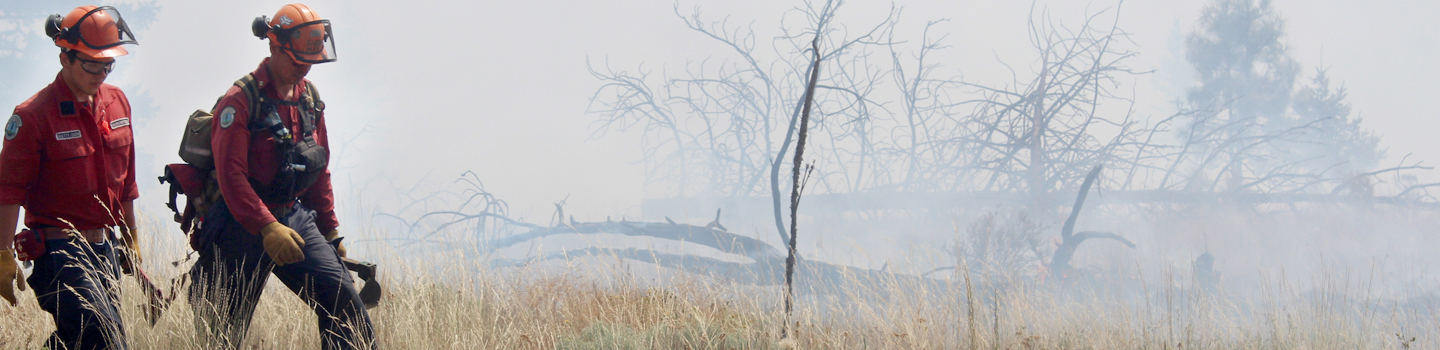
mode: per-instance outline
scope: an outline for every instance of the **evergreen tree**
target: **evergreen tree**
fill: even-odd
[[[1284,117],[1300,65],[1289,55],[1284,39],[1284,21],[1271,5],[1271,0],[1215,0],[1205,8],[1197,28],[1187,39],[1187,59],[1195,68],[1199,82],[1186,96],[1192,107],[1199,111],[1187,126],[1186,139],[1201,156],[1196,175],[1203,176],[1210,170],[1217,169],[1227,176],[1227,190],[1236,190],[1246,177],[1265,172],[1278,165],[1269,147],[1256,147],[1245,140],[1262,140],[1262,135],[1282,133],[1294,126]],[[1192,182],[1208,182],[1201,178],[1192,178]]]
[[[1345,100],[1347,93],[1343,86],[1331,90],[1329,77],[1324,69],[1316,69],[1316,73],[1310,84],[1297,91],[1292,98],[1292,124],[1309,125],[1307,132],[1293,149],[1292,158],[1302,162],[1301,166],[1312,173],[1324,172],[1328,175],[1350,176],[1354,173],[1374,168],[1385,153],[1379,147],[1379,138],[1360,126],[1362,118],[1350,118],[1351,108]]]
[[[1352,118],[1344,87],[1332,88],[1326,71],[1318,69],[1308,85],[1296,89],[1300,64],[1290,56],[1285,41],[1285,23],[1269,0],[1213,0],[1204,10],[1197,29],[1188,36],[1186,57],[1197,73],[1198,83],[1188,93],[1187,100],[1196,112],[1184,131],[1191,150],[1197,154],[1191,185],[1208,185],[1226,191],[1306,189],[1305,181],[1270,180],[1276,183],[1254,187],[1261,179],[1294,178],[1348,178],[1374,167],[1383,156],[1376,136],[1360,127],[1360,118]]]
[[[1189,92],[1189,99],[1192,103],[1224,106],[1229,104],[1229,109],[1240,117],[1275,117],[1284,113],[1300,66],[1289,54],[1287,45],[1283,42],[1285,22],[1273,8],[1269,0],[1215,0],[1204,10],[1198,30],[1187,38],[1187,59],[1197,71],[1201,83]]]

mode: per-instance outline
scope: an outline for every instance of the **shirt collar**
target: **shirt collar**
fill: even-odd
[[[269,74],[269,69],[268,67],[269,61],[273,58],[267,57],[262,60],[258,68],[252,73],[262,92],[271,95],[268,97],[280,100],[281,93],[275,90],[272,83],[273,79]],[[304,87],[307,80],[303,78],[293,87],[297,97],[304,92]]]
[[[255,82],[258,84],[262,91],[271,91],[272,96],[275,95],[279,95],[273,93],[270,83],[272,79],[269,75],[268,65],[271,58],[268,57],[264,58],[252,75],[253,75]]]
[[[74,106],[75,113],[69,114],[60,113],[60,117],[76,117],[80,115],[80,111],[89,109],[93,110],[94,107],[103,104],[107,95],[106,88],[104,84],[98,89],[92,101],[92,105],[87,108],[82,102],[77,100],[73,94],[67,83],[63,78],[62,73],[57,73],[55,80],[52,84],[53,101],[56,105],[57,110],[62,110],[60,104],[69,103]]]

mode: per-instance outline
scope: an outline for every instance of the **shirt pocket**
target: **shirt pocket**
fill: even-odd
[[[57,191],[83,194],[94,193],[97,186],[95,175],[96,170],[94,160],[90,157],[97,151],[84,137],[67,140],[50,142],[46,150],[47,160],[42,167],[42,182],[51,182],[51,186],[45,186]]]
[[[65,162],[79,160],[78,158],[88,157],[94,153],[95,149],[82,136],[74,139],[54,141],[47,148],[46,154],[50,161],[55,162]]]
[[[109,131],[105,136],[106,146],[111,149],[120,148],[133,144],[132,130],[127,121],[127,123],[123,126],[118,127]],[[115,126],[115,121],[111,123]],[[126,117],[124,120],[129,121]]]
[[[127,186],[125,182],[130,172],[133,149],[133,140],[132,129],[128,125],[111,130],[104,137],[106,146],[105,157],[107,186],[122,193]]]

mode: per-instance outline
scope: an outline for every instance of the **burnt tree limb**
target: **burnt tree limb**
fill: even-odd
[[[1051,271],[1060,272],[1064,272],[1073,269],[1069,262],[1071,261],[1076,250],[1080,244],[1089,239],[1094,238],[1099,238],[1112,239],[1120,242],[1131,248],[1137,247],[1134,243],[1123,237],[1110,232],[1084,231],[1072,235],[1068,238],[1064,239],[1062,244],[1054,253],[1050,267]]]
[[[1131,248],[1135,248],[1135,244],[1127,239],[1113,233],[1107,232],[1086,231],[1078,233],[1072,233],[1089,191],[1103,167],[1096,165],[1087,175],[1081,186],[1074,205],[1062,228],[1061,233],[1062,242],[1053,255],[1049,268],[1052,272],[1063,275],[1073,269],[1070,263],[1075,252],[1081,243],[1092,238],[1105,238],[1117,240],[1125,244]]]

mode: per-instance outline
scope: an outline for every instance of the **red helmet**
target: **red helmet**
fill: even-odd
[[[279,47],[296,61],[310,64],[332,62],[337,59],[330,21],[322,18],[305,4],[286,4],[278,11],[273,18],[257,17],[252,24],[252,31],[255,36],[262,39],[268,38],[272,45]]]
[[[50,16],[46,22],[46,32],[55,42],[58,47],[78,51],[97,58],[122,56],[129,53],[120,45],[129,44],[138,44],[119,12],[113,7],[88,5],[75,8],[62,18],[59,14]]]

